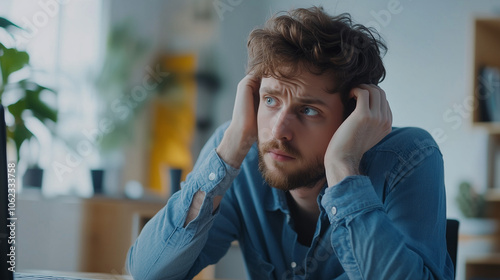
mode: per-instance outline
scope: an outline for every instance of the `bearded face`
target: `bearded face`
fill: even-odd
[[[325,171],[322,157],[308,158],[303,156],[287,142],[281,142],[274,139],[265,143],[259,143],[259,169],[267,183],[272,187],[283,190],[289,191],[301,187],[312,187],[320,180],[325,177]],[[272,160],[274,158],[283,159],[282,161]],[[267,154],[270,160],[265,159]]]
[[[321,75],[314,74],[303,70],[299,75],[289,79],[285,78],[262,77],[259,93],[259,105],[257,115],[259,158],[259,168],[264,178],[270,186],[284,190],[291,190],[302,187],[313,187],[317,182],[325,177],[324,156],[333,135],[344,120],[344,108],[340,93],[333,93],[328,90],[332,88],[333,81],[332,76],[326,73]]]

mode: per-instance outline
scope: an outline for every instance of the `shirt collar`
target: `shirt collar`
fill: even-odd
[[[267,211],[273,211],[280,210],[284,213],[288,214],[289,212],[285,191],[270,187],[266,182],[265,185],[269,190],[266,194],[265,209]],[[319,194],[317,200],[319,206],[320,204],[320,209],[322,209],[321,204],[321,199],[324,194],[327,187],[326,182]]]
[[[265,182],[266,187],[271,191],[267,192],[265,206],[265,210],[270,211],[275,211],[279,209],[280,210],[284,213],[289,213],[288,206],[286,199],[286,196],[285,191],[281,190],[271,187],[266,183]]]

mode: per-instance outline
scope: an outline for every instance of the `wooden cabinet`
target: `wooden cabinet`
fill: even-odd
[[[497,255],[492,255],[488,256],[469,259],[466,262],[466,280],[494,279],[500,279],[500,254]]]
[[[92,272],[109,273],[114,271],[122,273],[128,249],[139,233],[146,222],[164,206],[165,202],[145,201],[138,201],[123,199],[113,199],[102,197],[94,197],[96,198],[82,200],[82,238],[81,266],[81,270],[85,272]]]
[[[488,237],[492,248],[490,249],[495,253],[492,253],[480,256],[468,258],[466,261],[466,280],[493,279],[500,279],[500,229],[497,227],[497,231]],[[487,197],[488,207],[487,212],[488,212],[487,216],[500,221],[500,194],[497,192],[491,192]]]

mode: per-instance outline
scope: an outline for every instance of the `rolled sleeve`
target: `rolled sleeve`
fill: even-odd
[[[186,231],[191,231],[198,232],[200,228],[212,223],[214,216],[218,211],[213,212],[213,198],[216,196],[222,196],[230,187],[233,181],[239,173],[239,169],[235,169],[226,163],[220,158],[215,149],[212,149],[205,159],[198,167],[198,168],[189,175],[185,183],[181,187],[187,189],[177,193],[182,196],[180,200],[184,207],[183,215],[177,218],[177,226],[182,228],[193,199],[196,192],[201,191],[205,192],[205,197],[198,215],[186,228]],[[175,196],[171,199],[178,200]]]

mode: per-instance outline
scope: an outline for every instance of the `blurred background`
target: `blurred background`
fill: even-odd
[[[357,22],[377,29],[387,43],[388,51],[384,59],[388,77],[380,85],[386,92],[394,115],[394,126],[416,126],[428,130],[438,143],[444,158],[448,217],[460,220],[458,279],[466,279],[466,264],[470,280],[473,271],[484,264],[499,269],[498,223],[488,212],[497,209],[500,167],[498,107],[483,102],[484,90],[500,99],[498,71],[500,64],[500,1],[430,0],[329,1],[239,0],[145,0],[0,0],[1,81],[0,94],[2,105],[7,107],[6,120],[9,129],[8,158],[17,164],[19,229],[18,264],[19,269],[40,269],[123,273],[124,254],[144,223],[162,206],[190,170],[206,140],[217,127],[230,119],[237,84],[245,74],[247,37],[252,29],[263,24],[272,14],[292,8],[321,5],[331,14],[349,12]],[[212,276],[245,280],[244,268],[236,243],[220,264],[209,269]],[[491,76],[483,76],[485,67],[491,71]]]

